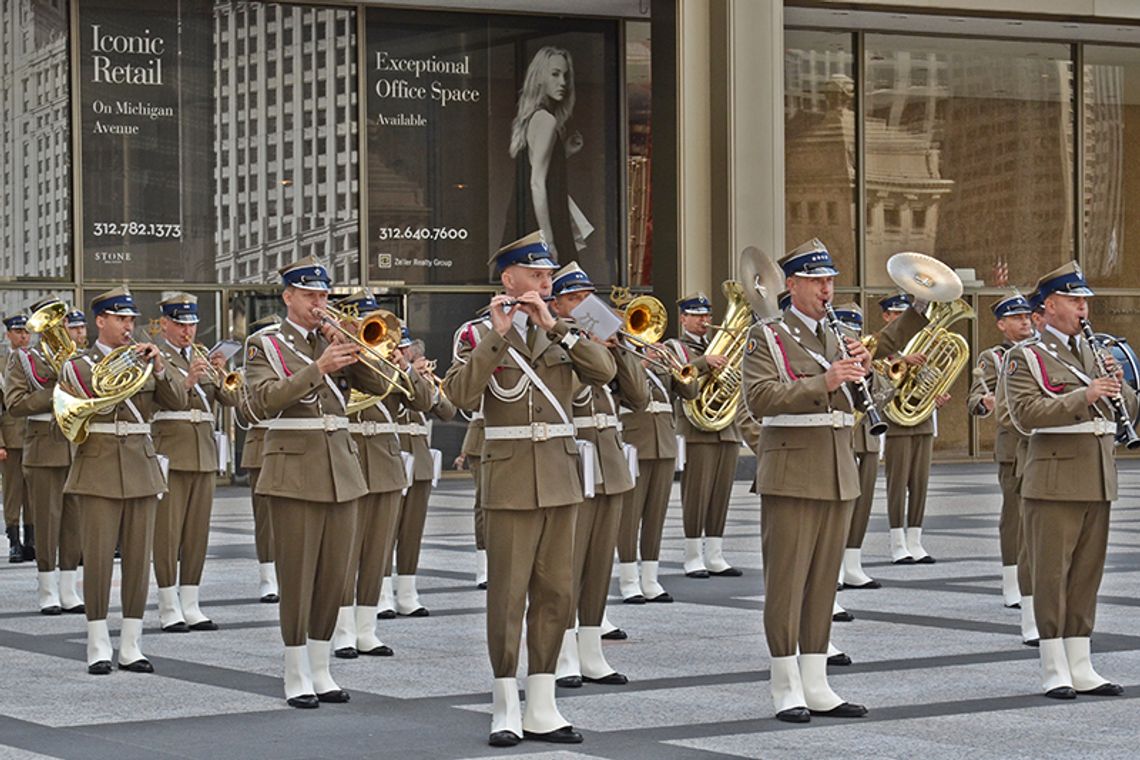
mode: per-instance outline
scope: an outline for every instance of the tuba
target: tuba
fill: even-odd
[[[58,376],[64,364],[76,352],[76,344],[67,331],[65,321],[68,310],[67,304],[61,301],[54,301],[37,309],[28,320],[26,328],[41,335],[40,344],[47,361]]]
[[[954,271],[938,260],[920,253],[903,252],[893,255],[887,262],[888,272],[898,286],[916,298],[931,302],[926,312],[929,323],[909,341],[902,351],[903,355],[920,353],[926,356],[926,363],[916,366],[895,362],[876,366],[897,388],[897,393],[883,409],[885,416],[898,425],[912,427],[926,420],[934,412],[936,399],[947,392],[968,362],[969,350],[965,338],[949,330],[949,326],[961,319],[975,318],[974,308],[961,299],[962,283]]]
[[[138,352],[138,347],[133,341],[129,344],[115,349],[94,366],[92,373],[92,391],[94,395],[90,397],[70,386],[61,375],[53,391],[53,412],[61,431],[73,443],[82,444],[88,436],[88,426],[93,416],[109,412],[119,403],[141,390],[153,373],[153,362],[149,359],[143,359]]]

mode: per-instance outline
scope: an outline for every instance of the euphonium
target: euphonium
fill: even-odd
[[[683,401],[683,410],[693,425],[703,430],[712,432],[724,429],[734,422],[741,399],[742,379],[742,368],[747,338],[753,319],[752,309],[739,282],[728,280],[722,286],[729,303],[724,320],[715,333],[706,350],[706,355],[723,355],[727,361],[723,367],[704,380],[697,398]]]
[[[61,375],[53,391],[53,412],[61,431],[71,442],[82,444],[88,436],[88,426],[93,416],[110,411],[119,403],[141,390],[153,373],[153,360],[145,359],[138,353],[138,347],[132,339],[130,344],[116,348],[93,367],[92,375],[92,398],[70,386]]]
[[[28,330],[41,334],[40,343],[44,356],[57,375],[61,372],[64,364],[76,352],[76,345],[66,328],[65,320],[68,309],[67,305],[61,301],[54,301],[36,310],[27,321]]]
[[[947,392],[967,363],[969,351],[967,342],[963,337],[948,330],[949,326],[961,319],[973,318],[976,312],[964,301],[960,299],[949,302],[930,304],[927,313],[929,324],[912,338],[901,352],[902,355],[923,354],[927,361],[916,366],[899,361],[877,367],[897,386],[898,391],[884,409],[884,415],[897,424],[909,427],[917,425],[927,419],[934,411],[937,398]]]

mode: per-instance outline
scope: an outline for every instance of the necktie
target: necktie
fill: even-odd
[[[826,346],[826,341],[824,328],[821,320],[817,325],[815,333],[817,338],[822,346]]]
[[[1069,336],[1068,344],[1071,351],[1074,356],[1080,359],[1081,355],[1079,348],[1078,339],[1076,335]]]
[[[528,351],[533,351],[537,333],[537,327],[533,324],[528,322],[527,340],[526,340]]]
[[[181,351],[182,358],[188,363],[190,362],[189,349],[188,347],[183,347]]]

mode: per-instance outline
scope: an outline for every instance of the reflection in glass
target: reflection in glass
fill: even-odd
[[[650,192],[651,142],[651,104],[650,23],[630,22],[626,24],[626,91],[629,149],[627,176],[628,188],[628,285],[633,286],[650,286],[652,282],[652,208]]]
[[[827,245],[841,272],[837,282],[847,285],[858,282],[855,255],[855,164],[856,128],[853,104],[854,80],[851,35],[812,31],[790,30],[785,33],[785,101],[786,249],[790,250],[809,239],[818,237]]]
[[[163,340],[160,320],[161,310],[157,303],[174,290],[140,290],[131,288],[131,292],[141,316],[135,318],[134,336],[136,340],[158,342]],[[203,343],[208,347],[219,341],[219,315],[217,307],[219,295],[216,291],[196,290],[181,290],[197,297],[200,321],[194,342]],[[104,292],[104,288],[85,290],[83,294],[84,303],[82,307],[87,314],[88,321],[89,339],[92,345],[98,333],[95,317],[90,311],[90,305],[93,298]]]
[[[1059,44],[868,35],[866,39],[866,269],[869,285],[887,285],[886,258],[899,250],[919,250],[958,268],[966,286],[998,286],[1029,281],[1073,256],[1072,174],[1073,170],[1073,85],[1069,46]]]

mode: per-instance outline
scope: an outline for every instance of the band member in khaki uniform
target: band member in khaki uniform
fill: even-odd
[[[194,343],[199,321],[197,297],[179,292],[168,295],[158,303],[162,313],[160,322],[163,339],[159,344],[167,370],[184,383],[188,401],[183,409],[156,411],[153,420],[153,433],[156,450],[169,459],[168,493],[156,516],[154,547],[154,569],[158,587],[160,624],[163,632],[213,631],[219,627],[199,608],[199,591],[207,550],[216,474],[219,468],[217,445],[214,436],[214,404],[233,407],[238,400],[236,392],[222,387],[225,359],[221,354],[208,358],[196,351]]]
[[[704,431],[691,423],[678,400],[675,416],[678,431],[685,441],[685,466],[681,476],[681,494],[685,543],[684,573],[689,577],[706,578],[710,576],[741,576],[741,571],[729,565],[723,556],[723,537],[741,440],[739,428],[735,422],[719,431]],[[680,337],[665,342],[683,364],[693,364],[702,378],[725,366],[726,360],[723,356],[706,354],[711,318],[711,303],[705,294],[697,292],[678,301],[680,316]]]
[[[65,325],[69,335],[76,345],[78,349],[85,349],[88,347],[87,324],[85,313],[72,305],[65,318]]]
[[[680,382],[673,374],[642,360],[642,371],[648,383],[649,399],[645,409],[635,411],[623,405],[620,411],[623,440],[637,448],[639,473],[634,488],[624,494],[618,541],[620,592],[625,602],[638,603],[638,598],[653,603],[668,603],[674,600],[658,581],[661,539],[676,467],[678,452],[676,429],[673,414],[673,397],[684,399],[694,398],[700,391],[697,382]],[[641,564],[639,578],[638,565],[639,547]]]
[[[633,490],[635,480],[630,466],[636,461],[636,451],[626,450],[621,434],[618,412],[619,403],[634,410],[643,410],[648,402],[647,382],[637,357],[618,346],[616,335],[603,343],[613,355],[617,370],[615,380],[607,385],[585,385],[573,396],[572,417],[578,439],[591,445],[584,449],[594,457],[594,495],[585,499],[579,508],[574,535],[573,579],[576,603],[568,618],[556,673],[556,684],[565,687],[581,687],[584,682],[612,685],[624,685],[629,679],[609,665],[602,650],[602,622],[611,575],[624,494]],[[555,316],[573,323],[572,312],[596,290],[587,274],[574,262],[556,272],[552,282],[552,310]]]
[[[1094,295],[1074,261],[1043,275],[1036,286],[1045,307],[1044,328],[1039,339],[1011,352],[1004,362],[1011,422],[1022,431],[1030,433],[1021,489],[1025,533],[1033,575],[1033,601],[1039,633],[1043,691],[1053,699],[1073,699],[1078,694],[1120,696],[1124,688],[1100,676],[1091,665],[1090,641],[1106,553],[1111,502],[1117,498],[1117,473],[1113,451],[1117,422],[1108,399],[1119,398],[1129,419],[1136,417],[1136,395],[1122,380],[1123,373],[1105,351],[1108,376],[1102,376],[1094,351],[1082,333],[1081,320],[1088,318],[1087,298]]]
[[[279,614],[285,653],[285,696],[290,707],[317,708],[321,702],[347,702],[350,696],[330,677],[330,643],[346,581],[356,521],[357,501],[368,490],[348,428],[345,406],[352,387],[379,394],[388,387],[358,359],[361,347],[323,325],[320,313],[326,307],[330,280],[326,269],[311,256],[281,269],[287,315],[278,333],[262,333],[247,349],[247,374],[252,412],[268,425],[256,492],[269,497],[280,593]]]
[[[1018,453],[1028,445],[1024,437],[1011,426],[1003,399],[999,405],[997,395],[1002,384],[998,374],[1005,355],[1015,344],[1032,336],[1033,330],[1029,315],[1032,310],[1027,300],[1018,293],[995,302],[992,310],[1004,339],[1002,343],[981,352],[975,369],[967,403],[968,413],[980,417],[987,417],[997,412],[998,423],[995,437],[994,452],[1002,495],[1002,505],[999,523],[1000,548],[1002,563],[1002,594],[1005,607],[1018,608],[1024,596],[1030,598],[1025,604],[1031,608],[1031,578],[1028,566],[1020,569],[1018,561],[1022,541],[1020,496],[1021,474],[1018,464]],[[1027,582],[1022,589],[1019,580],[1022,575]]]
[[[10,354],[4,384],[9,413],[26,421],[23,462],[28,498],[35,512],[35,523],[39,528],[36,558],[38,573],[38,602],[42,614],[83,613],[85,608],[77,589],[78,564],[81,558],[80,515],[73,499],[64,499],[63,491],[71,461],[70,442],[63,436],[52,414],[52,394],[56,381],[56,370],[46,359],[42,345],[34,348],[18,349]],[[56,298],[49,298],[32,305],[32,314],[43,307],[60,303]]]
[[[481,504],[480,466],[484,439],[483,432],[484,426],[482,414],[478,410],[463,414],[468,420],[468,424],[461,447],[461,453],[456,462],[456,468],[466,465],[470,471],[474,482],[473,527],[476,551],[476,563],[475,580],[478,588],[487,589],[487,567],[484,520]]]
[[[238,404],[239,425],[246,429],[242,450],[240,465],[248,473],[254,524],[255,546],[259,572],[259,601],[268,604],[279,603],[279,597],[274,560],[272,526],[269,510],[268,497],[256,493],[257,481],[260,473],[263,447],[266,429],[262,421],[254,416],[245,402],[248,398],[248,387],[242,387],[238,394],[242,402]],[[243,363],[251,341],[263,330],[279,331],[281,320],[275,314],[256,321],[249,325],[243,356]]]
[[[812,713],[840,717],[860,717],[868,712],[864,706],[845,702],[828,685],[826,667],[832,605],[853,504],[860,491],[852,444],[853,404],[846,384],[863,378],[871,367],[871,356],[858,340],[846,339],[851,358],[844,358],[835,335],[822,323],[837,273],[826,247],[816,244],[797,249],[780,260],[793,301],[782,322],[756,325],[750,333],[743,366],[743,393],[750,412],[764,427],[758,477],[761,500],[761,525],[765,591],[764,626],[771,655],[771,688],[778,719],[790,722],[808,722]],[[799,462],[812,462],[812,477],[804,477]]]
[[[430,614],[419,599],[416,584],[416,577],[430,493],[438,475],[440,451],[430,448],[431,427],[427,414],[444,421],[453,419],[457,409],[440,391],[433,380],[428,382],[426,395],[429,400],[425,407],[411,408],[405,405],[400,411],[397,420],[400,436],[401,450],[413,456],[413,477],[400,507],[395,546],[396,574],[394,578],[396,612],[401,616],[421,617]],[[431,374],[421,341],[413,341],[404,326],[399,346],[407,361],[411,362],[414,372],[425,379]]]
[[[0,394],[5,397],[0,398],[0,436],[5,454],[3,461],[4,509],[6,531],[9,542],[9,563],[17,563],[35,560],[35,538],[34,515],[28,499],[26,482],[22,467],[25,422],[10,413],[6,394]],[[28,317],[25,313],[7,315],[3,320],[9,345],[9,357],[13,357],[30,344],[30,334],[26,326]],[[23,522],[23,540],[19,529]]]
[[[400,368],[398,375],[401,387],[411,391],[412,398],[395,389],[383,396],[357,394],[357,400],[350,403],[349,426],[369,492],[359,500],[355,535],[333,641],[334,655],[342,659],[354,659],[360,654],[372,656],[391,656],[394,652],[376,636],[376,623],[382,578],[390,567],[403,493],[411,483],[405,461],[410,455],[401,454],[397,418],[404,408],[430,409],[434,388],[415,372],[411,372],[401,350],[397,348],[392,359]],[[363,319],[381,309],[370,291],[359,289],[337,305],[352,309]],[[388,368],[388,376],[397,377],[395,370]]]
[[[182,409],[187,402],[186,389],[179,378],[167,368],[160,352],[152,343],[142,343],[124,352],[139,361],[152,361],[153,374],[138,392],[90,419],[87,439],[76,447],[63,493],[74,496],[80,508],[85,602],[88,625],[87,648],[88,672],[94,675],[110,674],[112,651],[107,622],[116,545],[121,551],[122,622],[118,668],[135,672],[153,673],[153,667],[141,652],[142,621],[147,598],[157,498],[167,490],[164,475],[151,436],[150,420],[157,409]],[[93,298],[92,309],[99,335],[94,346],[65,364],[58,382],[70,395],[82,399],[98,398],[92,382],[94,368],[114,349],[130,345],[138,311],[127,287],[118,287]]]
[[[485,441],[481,471],[488,560],[487,621],[489,655],[495,677],[490,745],[511,746],[523,738],[566,743],[581,742],[581,737],[560,714],[555,703],[555,671],[560,645],[573,604],[572,569],[574,526],[583,494],[571,414],[571,398],[579,383],[609,383],[617,371],[612,355],[604,346],[580,337],[568,322],[553,318],[544,301],[551,289],[551,273],[558,268],[539,232],[503,247],[492,258],[507,294],[492,298],[488,319],[471,321],[461,333],[460,350],[444,381],[443,391],[460,409],[484,409]],[[520,717],[516,672],[524,608],[527,621],[528,668],[525,717]]]

